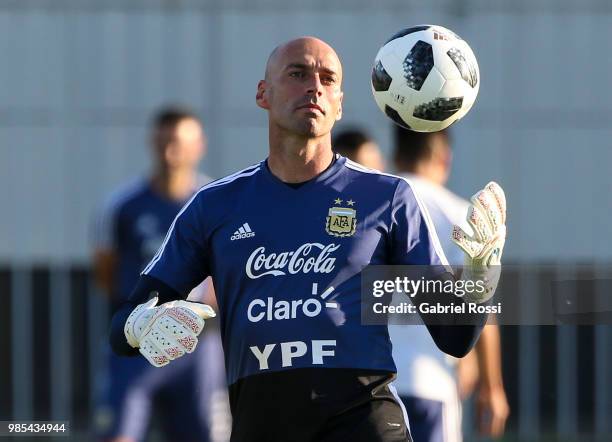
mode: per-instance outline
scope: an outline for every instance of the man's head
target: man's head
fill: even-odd
[[[374,141],[365,131],[357,129],[349,129],[337,133],[333,138],[332,146],[335,151],[348,158],[369,168],[380,170],[384,170],[384,161],[378,145]]]
[[[157,167],[167,170],[191,169],[196,167],[205,152],[206,145],[202,126],[196,114],[190,110],[178,107],[166,107],[159,110],[155,115],[152,122],[152,147]]]
[[[452,153],[450,147],[450,138],[447,130],[431,133],[421,133],[407,130],[395,125],[395,141],[394,162],[398,173],[412,173],[419,176],[441,185],[445,185],[449,177],[452,158]]]
[[[290,134],[312,138],[329,134],[335,122],[341,118],[342,112],[341,106],[343,94],[341,89],[342,69],[340,61],[336,53],[328,44],[314,37],[302,37],[288,42],[275,48],[269,58],[266,66],[265,79],[259,82],[256,98],[257,105],[268,111],[270,126]]]

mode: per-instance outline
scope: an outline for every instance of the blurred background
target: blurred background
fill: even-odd
[[[551,264],[561,276],[575,277],[579,265],[586,279],[612,274],[612,89],[605,79],[611,70],[612,4],[606,0],[418,0],[414,1],[316,0],[145,0],[0,0],[0,208],[0,355],[0,419],[70,419],[76,440],[88,440],[100,346],[105,338],[107,307],[92,283],[90,229],[95,212],[109,192],[150,168],[147,144],[149,118],[160,105],[177,102],[194,108],[203,120],[210,148],[201,171],[216,178],[266,158],[267,150],[267,114],[255,105],[255,91],[269,53],[280,42],[303,34],[319,36],[338,51],[344,66],[344,118],[338,127],[360,124],[373,134],[385,153],[391,152],[391,123],[377,108],[370,91],[371,64],[379,47],[397,30],[422,23],[435,23],[452,29],[469,42],[478,59],[482,79],[478,100],[468,116],[453,127],[454,165],[450,189],[467,198],[492,178],[502,184],[508,197],[509,217],[505,261],[524,269],[513,276],[521,293],[538,290],[538,266]],[[506,327],[502,327],[504,375],[512,413],[505,441],[612,440],[612,331],[610,326]]]

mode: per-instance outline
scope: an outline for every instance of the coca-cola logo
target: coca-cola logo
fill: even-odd
[[[286,252],[266,254],[265,246],[259,247],[252,252],[246,264],[246,273],[249,278],[256,279],[266,275],[279,276],[290,274],[305,273],[328,273],[332,272],[335,266],[336,258],[329,256],[334,252],[339,249],[340,245],[332,244],[325,245],[318,243],[307,243],[300,246],[297,250]]]

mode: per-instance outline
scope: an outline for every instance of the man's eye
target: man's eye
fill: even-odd
[[[304,73],[300,71],[293,71],[295,72],[290,72],[289,76],[296,78],[302,78],[304,75]]]
[[[336,79],[333,77],[325,77],[323,80],[324,83],[328,84],[332,84],[336,83]]]

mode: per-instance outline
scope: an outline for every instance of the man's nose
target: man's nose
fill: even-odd
[[[323,88],[318,75],[313,75],[310,80],[308,86],[307,93],[309,94],[313,94],[318,96],[322,96]]]

